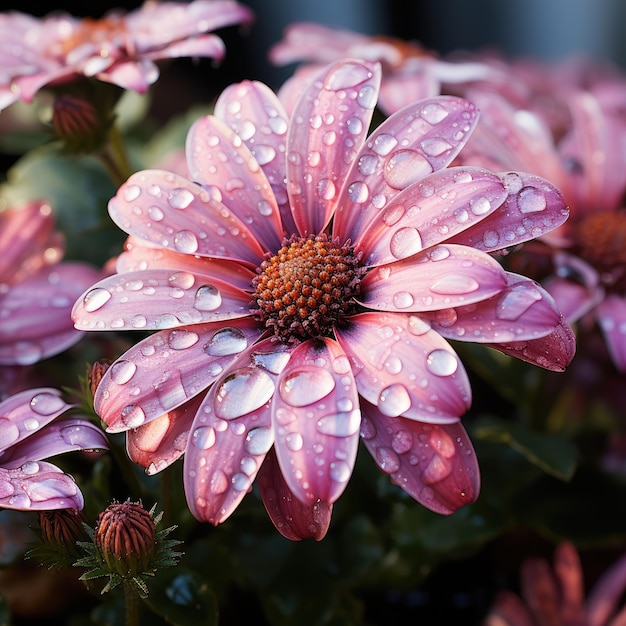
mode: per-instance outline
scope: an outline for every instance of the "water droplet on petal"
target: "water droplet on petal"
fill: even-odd
[[[326,178],[319,181],[317,185],[318,192],[321,198],[325,200],[331,200],[335,197],[336,193],[336,187],[334,183],[331,179]]]
[[[141,192],[141,188],[137,185],[128,185],[123,188],[123,193],[125,201],[129,202],[133,202],[135,200],[140,196]]]
[[[421,179],[434,171],[429,163],[420,153],[413,150],[399,150],[389,157],[385,164],[383,172],[383,176],[388,185],[396,189],[403,189],[412,183]]]
[[[324,86],[326,90],[339,91],[357,86],[370,78],[371,73],[366,66],[356,63],[346,63],[339,66],[328,75]]]
[[[215,395],[215,412],[217,416],[228,420],[240,417],[258,409],[271,399],[275,388],[272,378],[264,371],[258,368],[250,367],[243,367],[228,375],[220,382]]]
[[[458,361],[456,356],[452,353],[443,349],[436,349],[429,353],[426,360],[426,368],[432,373],[438,376],[449,376],[455,373],[458,367]]]
[[[429,103],[423,107],[420,112],[420,116],[425,120],[431,124],[435,125],[441,122],[448,116],[448,112],[445,107],[438,103]]]
[[[413,438],[412,434],[408,431],[404,430],[399,430],[393,435],[392,442],[392,448],[396,453],[401,454],[408,452],[412,448],[413,444]]]
[[[329,474],[331,479],[336,482],[340,483],[344,483],[348,481],[352,473],[351,467],[346,462],[342,461],[335,461],[330,463],[329,468]]]
[[[360,89],[357,97],[357,101],[359,105],[363,108],[367,110],[373,109],[376,105],[378,97],[378,89],[371,85],[365,85]]]
[[[439,279],[432,284],[431,289],[434,293],[445,295],[461,295],[471,293],[479,289],[479,284],[475,279],[470,276],[464,275],[448,275]]]
[[[188,230],[182,230],[177,233],[174,238],[174,246],[177,251],[188,254],[193,254],[199,249],[198,241],[194,233]]]
[[[30,408],[36,413],[40,415],[47,416],[62,410],[66,406],[64,401],[60,396],[47,392],[43,392],[35,395],[30,402]]]
[[[512,289],[508,290],[499,298],[496,309],[496,315],[499,319],[513,321],[518,319],[535,303],[542,299],[541,293],[530,283],[523,282],[515,285]]]
[[[2,442],[0,445],[3,450],[15,442],[19,437],[19,428],[9,419],[0,416],[0,441]]]
[[[380,468],[386,473],[391,474],[397,472],[400,467],[400,461],[398,455],[392,450],[386,447],[378,447],[375,454],[376,461]]]
[[[34,475],[39,471],[40,467],[39,463],[35,461],[28,461],[21,466],[20,469],[24,474],[29,475]]]
[[[544,211],[547,206],[547,201],[544,193],[540,190],[534,187],[527,186],[521,189],[518,195],[518,206],[521,213],[530,213]]]
[[[185,209],[192,203],[194,199],[194,195],[188,190],[183,188],[179,188],[171,191],[168,198],[168,201],[171,207],[177,209]]]
[[[357,203],[363,203],[367,201],[369,197],[369,189],[364,182],[355,182],[350,185],[349,186],[347,191],[348,197],[352,202]]]
[[[142,408],[137,405],[126,405],[121,412],[121,421],[127,428],[136,428],[143,424],[145,421],[146,416]]]
[[[216,438],[215,430],[209,426],[203,426],[198,428],[193,432],[191,441],[195,447],[206,450],[211,448],[215,444]]]
[[[448,150],[452,148],[451,144],[442,138],[428,138],[421,141],[420,145],[425,153],[430,156],[436,157],[441,155]]]
[[[335,387],[335,383],[334,379],[330,373],[324,369],[320,368],[304,368],[294,371],[281,380],[279,391],[282,398],[285,402],[295,407],[301,407],[310,405],[320,400],[331,392]]]
[[[171,330],[168,336],[168,345],[175,350],[184,350],[196,344],[199,340],[198,334],[192,331],[181,329]]]
[[[209,485],[210,492],[216,495],[223,493],[227,490],[228,486],[228,479],[224,471],[218,469],[213,472],[210,481],[210,487]]]
[[[296,452],[302,449],[304,443],[302,435],[299,433],[292,433],[287,434],[285,438],[285,443],[288,449],[294,452]]]
[[[220,307],[222,300],[221,295],[218,289],[212,285],[207,284],[198,288],[195,295],[194,304],[194,308],[201,311],[213,311]]]
[[[274,441],[273,429],[270,427],[258,427],[250,430],[247,435],[244,446],[245,450],[250,454],[255,456],[267,453],[271,447]]]
[[[204,351],[209,355],[217,357],[233,355],[241,352],[246,348],[248,344],[246,336],[239,328],[233,327],[227,327],[219,330],[213,335],[207,345],[204,347]]]
[[[393,297],[393,302],[394,306],[398,309],[405,309],[411,307],[414,303],[414,298],[412,294],[406,291],[401,291],[395,293]]]
[[[164,218],[164,214],[162,210],[158,207],[156,206],[150,206],[148,210],[148,214],[151,219],[156,222],[161,222]]]
[[[433,484],[442,481],[448,476],[449,476],[452,470],[452,464],[448,461],[435,453],[422,474],[422,481],[426,484]]]
[[[359,410],[350,410],[341,412],[320,418],[317,424],[317,429],[320,433],[337,437],[348,437],[353,435],[359,431],[361,420],[361,414]]]
[[[378,408],[380,412],[387,416],[394,417],[399,416],[410,408],[411,404],[410,396],[405,386],[400,383],[395,383],[381,390],[378,400]]]
[[[127,360],[120,360],[113,364],[110,369],[110,376],[112,381],[121,386],[131,380],[137,370],[135,363]]]
[[[93,312],[99,309],[109,301],[112,295],[107,289],[97,287],[87,292],[83,299],[83,303],[84,307],[87,312]]]
[[[390,253],[397,259],[404,259],[422,250],[422,240],[419,231],[413,227],[403,227],[396,231],[391,238],[390,243]]]

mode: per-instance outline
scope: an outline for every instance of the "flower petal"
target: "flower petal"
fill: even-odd
[[[61,392],[57,389],[41,387],[22,391],[11,396],[0,403],[0,450],[5,450],[31,436],[73,406],[66,403],[61,396]]]
[[[460,423],[437,425],[396,417],[387,416],[374,406],[364,401],[361,435],[365,445],[381,470],[390,475],[391,480],[428,509],[441,514],[451,514],[462,506],[476,502],[480,489],[480,475],[475,452],[466,431]]]
[[[494,252],[545,235],[564,223],[570,214],[561,192],[550,182],[538,176],[517,172],[509,172],[500,175],[509,194],[507,198],[498,210],[492,213],[479,223],[450,238],[450,242],[470,246],[486,252]]]
[[[500,177],[486,170],[475,168],[447,168],[433,174],[401,191],[382,209],[374,216],[368,228],[360,233],[354,243],[356,248],[361,250],[368,266],[390,263],[413,254],[417,251],[436,245],[475,224],[497,209],[508,196]]]
[[[622,372],[626,371],[626,298],[616,295],[609,295],[599,304],[595,311],[596,318],[604,336],[607,347],[614,363],[618,370]]]
[[[170,465],[183,454],[187,446],[189,431],[194,417],[204,398],[203,394],[198,394],[180,406],[135,428],[126,431],[126,447],[129,458],[135,463],[145,468],[148,475],[156,474]]]
[[[16,468],[29,461],[38,461],[71,451],[84,451],[105,450],[109,448],[108,441],[101,429],[84,419],[61,419],[48,424],[22,441],[5,450],[2,456],[2,466],[7,469]]]
[[[323,344],[312,340],[299,344],[293,351],[289,362],[279,377],[272,407],[272,422],[274,427],[276,455],[289,490],[302,502],[310,506],[319,501],[330,504],[337,500],[344,490],[352,474],[358,446],[360,418],[359,401],[356,386],[349,361],[340,346],[333,340],[325,338]]]
[[[460,360],[447,341],[418,316],[382,313],[363,313],[350,318],[351,323],[347,328],[335,328],[335,333],[340,344],[351,361],[359,394],[387,416],[402,416],[432,424],[448,424],[457,422],[460,416],[466,412],[471,402],[471,389],[467,375]]]
[[[426,315],[431,321],[432,326],[443,336],[450,339],[480,343],[506,343],[536,339],[551,334],[561,323],[562,317],[549,293],[538,284],[526,277],[511,273],[506,273],[507,286],[496,295],[479,303],[442,310]]]
[[[252,154],[240,135],[236,134],[226,123],[213,116],[205,116],[194,122],[187,136],[186,145],[187,161],[191,179],[198,182],[209,191],[211,195],[221,201],[253,235],[254,243],[259,242],[265,251],[276,250],[282,239],[283,232],[276,199],[271,186],[259,162]]]
[[[381,77],[380,64],[346,60],[328,67],[309,84],[297,103],[292,115],[287,140],[287,171],[288,191],[295,222],[301,235],[316,234],[321,232],[332,216],[340,196],[339,192],[352,163],[367,134],[377,98]]]
[[[30,461],[16,469],[8,469],[0,468],[0,507],[25,511],[32,510],[48,510],[70,508],[81,510],[84,505],[83,497],[72,477],[64,473],[57,466],[41,461]]]
[[[71,316],[78,330],[152,330],[178,327],[183,325],[240,318],[249,315],[250,296],[227,282],[204,275],[167,269],[155,269],[114,275],[104,279],[83,294],[74,305]]]
[[[145,170],[134,174],[121,186],[108,205],[109,214],[115,223],[126,232],[158,246],[185,254],[238,260],[257,265],[264,253],[249,228],[241,221],[241,217],[236,215],[220,201],[219,195],[178,175],[158,170]]]
[[[189,508],[196,519],[217,525],[229,517],[249,490],[262,462],[274,441],[270,405],[275,389],[277,376],[289,358],[289,347],[267,339],[249,348],[210,390],[194,418],[184,458],[184,470],[185,492]]]
[[[506,285],[506,275],[501,265],[489,255],[465,246],[442,244],[401,261],[376,268],[364,276],[361,285],[362,294],[360,300],[366,307],[373,309],[404,312],[429,312],[482,301],[500,292]]]
[[[138,427],[182,405],[213,383],[239,354],[253,345],[263,331],[251,319],[241,319],[229,323],[199,324],[184,328],[155,333],[132,347],[107,369],[96,391],[94,398],[94,410],[107,423],[109,432],[118,432]]]
[[[216,117],[224,121],[243,140],[256,160],[262,168],[272,188],[280,214],[285,237],[297,232],[287,195],[286,165],[284,156],[286,152],[286,140],[289,118],[281,102],[271,89],[259,81],[245,81],[226,87],[216,101],[214,111]],[[264,206],[264,211],[268,212],[272,206]],[[280,226],[275,229],[280,233]]]
[[[293,494],[286,482],[277,460],[274,449],[270,449],[257,475],[257,484],[266,509],[275,527],[285,538],[296,541],[308,538],[312,538],[319,541],[325,537],[331,521],[332,505],[321,501],[309,503],[304,503]]]
[[[478,112],[474,104],[462,99],[450,96],[442,96],[415,103],[389,117],[370,135],[354,161],[354,165],[346,175],[339,205],[333,222],[333,234],[344,240],[357,239],[383,207],[392,201],[398,192],[434,172],[446,167],[461,150],[478,119]]]

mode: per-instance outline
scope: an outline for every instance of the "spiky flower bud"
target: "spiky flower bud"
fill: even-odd
[[[85,554],[78,544],[90,538],[85,527],[87,519],[83,512],[73,509],[58,509],[60,510],[39,511],[39,526],[42,543],[29,552],[29,556],[37,559],[51,567],[70,566],[79,558]]]
[[[94,396],[97,388],[105,373],[109,368],[112,362],[106,359],[102,359],[94,362],[91,366],[87,374],[87,382],[92,399]]]
[[[151,514],[142,507],[141,503],[128,501],[121,503],[113,503],[99,515],[96,526],[94,536],[95,543],[109,569],[124,578],[131,578],[136,575],[150,570],[156,547],[155,541],[156,535],[156,527]]]

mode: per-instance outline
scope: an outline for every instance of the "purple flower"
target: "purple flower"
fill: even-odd
[[[420,101],[389,118],[367,137],[382,73],[379,64],[348,60],[329,66],[307,87],[289,119],[276,95],[263,84],[248,81],[228,87],[216,102],[215,115],[198,119],[190,130],[186,146],[190,180],[158,169],[135,173],[108,204],[111,218],[131,235],[114,275],[93,286],[76,304],[72,315],[79,330],[157,330],[125,353],[107,370],[95,394],[95,408],[112,432],[127,431],[128,454],[152,475],[184,454],[185,489],[190,510],[200,520],[218,524],[231,514],[256,479],[268,512],[280,532],[293,539],[325,536],[332,506],[349,482],[360,435],[380,468],[413,497],[436,512],[449,513],[478,497],[480,475],[472,446],[458,418],[470,407],[471,391],[464,367],[446,338],[483,343],[552,369],[560,370],[573,358],[573,335],[548,294],[532,281],[508,272],[489,254],[546,232],[564,222],[568,213],[558,190],[540,177],[514,172],[498,174],[477,167],[446,168],[466,142],[479,117],[476,107],[461,98],[439,97]]]
[[[86,263],[72,262],[62,262],[63,243],[61,234],[54,231],[54,217],[50,206],[41,201],[35,201],[0,212],[0,365],[28,365],[61,352],[76,343],[82,334],[74,328],[70,315],[71,307],[78,296],[94,281],[101,279],[104,274]]]
[[[41,19],[19,12],[8,12],[0,15],[0,110],[18,100],[30,102],[39,89],[47,85],[84,76],[91,77],[142,93],[157,80],[159,73],[155,61],[180,57],[206,57],[221,59],[225,53],[223,40],[209,31],[234,24],[251,21],[253,17],[250,10],[232,0],[195,0],[189,3],[147,1],[142,7],[126,14],[120,11],[112,12],[101,19],[77,18],[70,15],[55,13]]]
[[[83,496],[74,480],[55,465],[42,459],[70,451],[108,449],[107,439],[102,431],[84,419],[63,416],[72,406],[64,401],[59,391],[53,388],[40,388],[23,391],[12,396],[0,403],[0,507],[21,510],[46,510],[70,508],[78,510],[83,509]]]

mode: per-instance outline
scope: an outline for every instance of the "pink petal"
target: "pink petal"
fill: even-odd
[[[264,253],[249,229],[241,220],[241,216],[237,216],[203,187],[175,174],[156,170],[146,170],[132,175],[119,189],[115,197],[110,200],[108,207],[112,219],[121,228],[130,234],[161,247],[186,254],[247,261],[254,265],[258,264]]]
[[[303,503],[310,506],[319,501],[327,505],[336,501],[343,492],[352,474],[358,446],[360,418],[359,399],[349,361],[340,346],[331,339],[325,338],[324,342],[306,341],[295,348],[288,363],[280,375],[277,384],[277,391],[272,404],[272,421],[275,433],[275,452],[289,491]]]
[[[476,168],[448,168],[432,174],[401,191],[382,209],[374,216],[369,226],[355,241],[355,247],[361,250],[369,266],[391,263],[446,240],[483,219],[498,208],[507,197],[507,193],[501,180],[496,174]]]
[[[478,111],[473,104],[460,98],[448,96],[442,96],[415,103],[389,117],[370,135],[354,160],[354,165],[345,177],[345,182],[333,224],[333,234],[343,239],[357,240],[384,206],[390,203],[399,191],[435,172],[444,168],[454,159],[466,142],[478,119]]]
[[[204,275],[165,269],[155,269],[114,275],[101,280],[78,299],[72,311],[72,318],[78,330],[152,330],[178,327],[184,325],[246,317],[249,313],[250,296],[243,291],[223,281]]]
[[[275,455],[274,449],[270,449],[257,475],[257,484],[266,509],[275,527],[285,538],[294,541],[310,538],[320,541],[326,535],[331,521],[332,505],[321,501],[309,503],[304,503],[291,492],[285,480]]]
[[[498,251],[544,235],[563,224],[570,214],[560,191],[551,183],[540,177],[530,174],[515,172],[509,172],[500,175],[508,192],[508,197],[499,209],[487,216],[484,220],[451,238],[452,242],[473,247],[486,252]]]
[[[413,65],[405,71],[398,71],[386,77],[382,84],[378,103],[379,107],[386,115],[390,115],[419,100],[440,95],[440,83],[436,76],[429,69],[433,59],[428,59],[424,62],[420,63],[418,59],[413,59]]]
[[[351,361],[359,394],[386,415],[393,417],[401,416],[433,424],[447,424],[456,423],[461,415],[469,408],[471,400],[471,390],[468,378],[461,362],[448,343],[424,321],[417,316],[385,313],[364,313],[351,317],[349,327],[334,329],[337,339]]]
[[[361,434],[365,445],[381,470],[390,475],[391,480],[424,506],[437,513],[450,514],[462,506],[476,502],[480,489],[480,477],[477,459],[471,442],[461,423],[439,425],[429,424],[400,417],[388,417],[371,404],[364,402]]]
[[[224,57],[226,53],[226,48],[222,39],[216,35],[211,34],[208,34],[173,42],[162,48],[154,49],[141,54],[141,60],[147,59],[154,61],[186,57],[199,58],[211,58],[221,61]]]
[[[25,439],[6,450],[2,456],[2,466],[7,469],[19,467],[28,461],[38,461],[71,451],[84,451],[105,450],[109,448],[108,441],[102,430],[84,419],[61,419],[48,424]]]
[[[285,158],[286,148],[286,140],[289,118],[279,99],[269,87],[257,81],[244,81],[241,83],[228,86],[217,99],[214,110],[215,116],[224,121],[245,143],[256,160],[262,168],[270,184],[278,205],[283,229],[287,236],[297,232],[287,197],[286,166]],[[280,232],[278,224],[275,229]]]
[[[98,79],[141,94],[145,94],[149,89],[159,78],[159,70],[157,65],[152,61],[147,59],[133,60],[126,62],[115,62],[95,74]],[[85,69],[90,62],[99,65],[102,61],[100,58],[96,57],[85,61],[80,68],[81,72],[88,76],[93,73]]]
[[[84,505],[83,497],[74,480],[54,465],[41,461],[30,461],[16,469],[8,469],[0,468],[0,507],[19,510],[48,510],[70,508],[81,510]]]
[[[108,368],[102,379],[94,396],[94,410],[107,423],[109,432],[118,432],[138,427],[181,406],[214,382],[240,353],[250,348],[262,332],[252,320],[242,319],[231,323],[199,324],[184,328],[155,333],[132,347]]]
[[[595,583],[587,598],[587,611],[590,626],[616,626],[621,625],[626,617],[626,607],[622,608],[613,622],[609,620],[619,606],[619,602],[626,588],[626,554],[624,554],[605,571]]]
[[[478,303],[435,312],[429,315],[432,325],[440,334],[449,339],[482,343],[507,343],[518,341],[535,339],[551,334],[561,323],[562,317],[549,293],[536,283],[528,278],[511,273],[506,273],[507,286],[496,295]]]
[[[513,592],[503,591],[497,594],[494,603],[485,619],[484,626],[535,626],[536,624],[534,620],[529,613],[525,604]]]
[[[129,458],[135,463],[145,468],[148,475],[152,475],[160,472],[182,456],[187,446],[189,431],[194,417],[204,398],[203,394],[198,394],[180,406],[133,429],[126,431],[126,447]]]
[[[155,268],[175,270],[197,274],[204,274],[229,283],[241,289],[249,289],[256,273],[237,262],[224,259],[198,257],[165,249],[146,246],[140,239],[129,236],[125,245],[125,250],[117,257],[115,267],[118,274]]]
[[[609,295],[597,307],[595,311],[596,318],[604,336],[607,347],[614,363],[618,370],[622,372],[626,371],[626,298],[616,295]]]
[[[380,65],[347,60],[332,65],[307,86],[293,112],[287,140],[287,171],[288,191],[295,222],[301,235],[316,234],[322,231],[335,211],[340,196],[339,191],[366,136],[377,98],[381,76]]]
[[[211,389],[194,418],[184,459],[184,477],[186,498],[190,510],[196,519],[217,525],[229,517],[249,490],[262,462],[274,441],[270,405],[275,389],[277,376],[289,357],[288,347],[268,339],[249,348]]]
[[[187,136],[186,145],[187,161],[191,179],[197,181],[226,206],[228,210],[250,233],[255,240],[246,244],[251,247],[260,245],[264,250],[276,250],[282,238],[282,232],[277,203],[271,186],[259,162],[251,153],[241,136],[237,134],[222,121],[213,116],[205,116],[194,122]]]
[[[73,406],[64,401],[58,389],[42,387],[23,391],[13,395],[0,403],[0,450],[5,450],[31,436]]]
[[[401,261],[376,268],[364,276],[361,285],[362,294],[359,299],[367,307],[372,309],[405,312],[412,311],[435,311],[482,301],[500,292],[506,285],[506,275],[501,265],[487,254],[464,246],[442,244]]]
[[[567,322],[562,317],[553,332],[541,338],[532,340],[511,342],[487,343],[486,345],[509,355],[549,370],[561,372],[570,364],[575,354],[576,344],[574,333]]]

